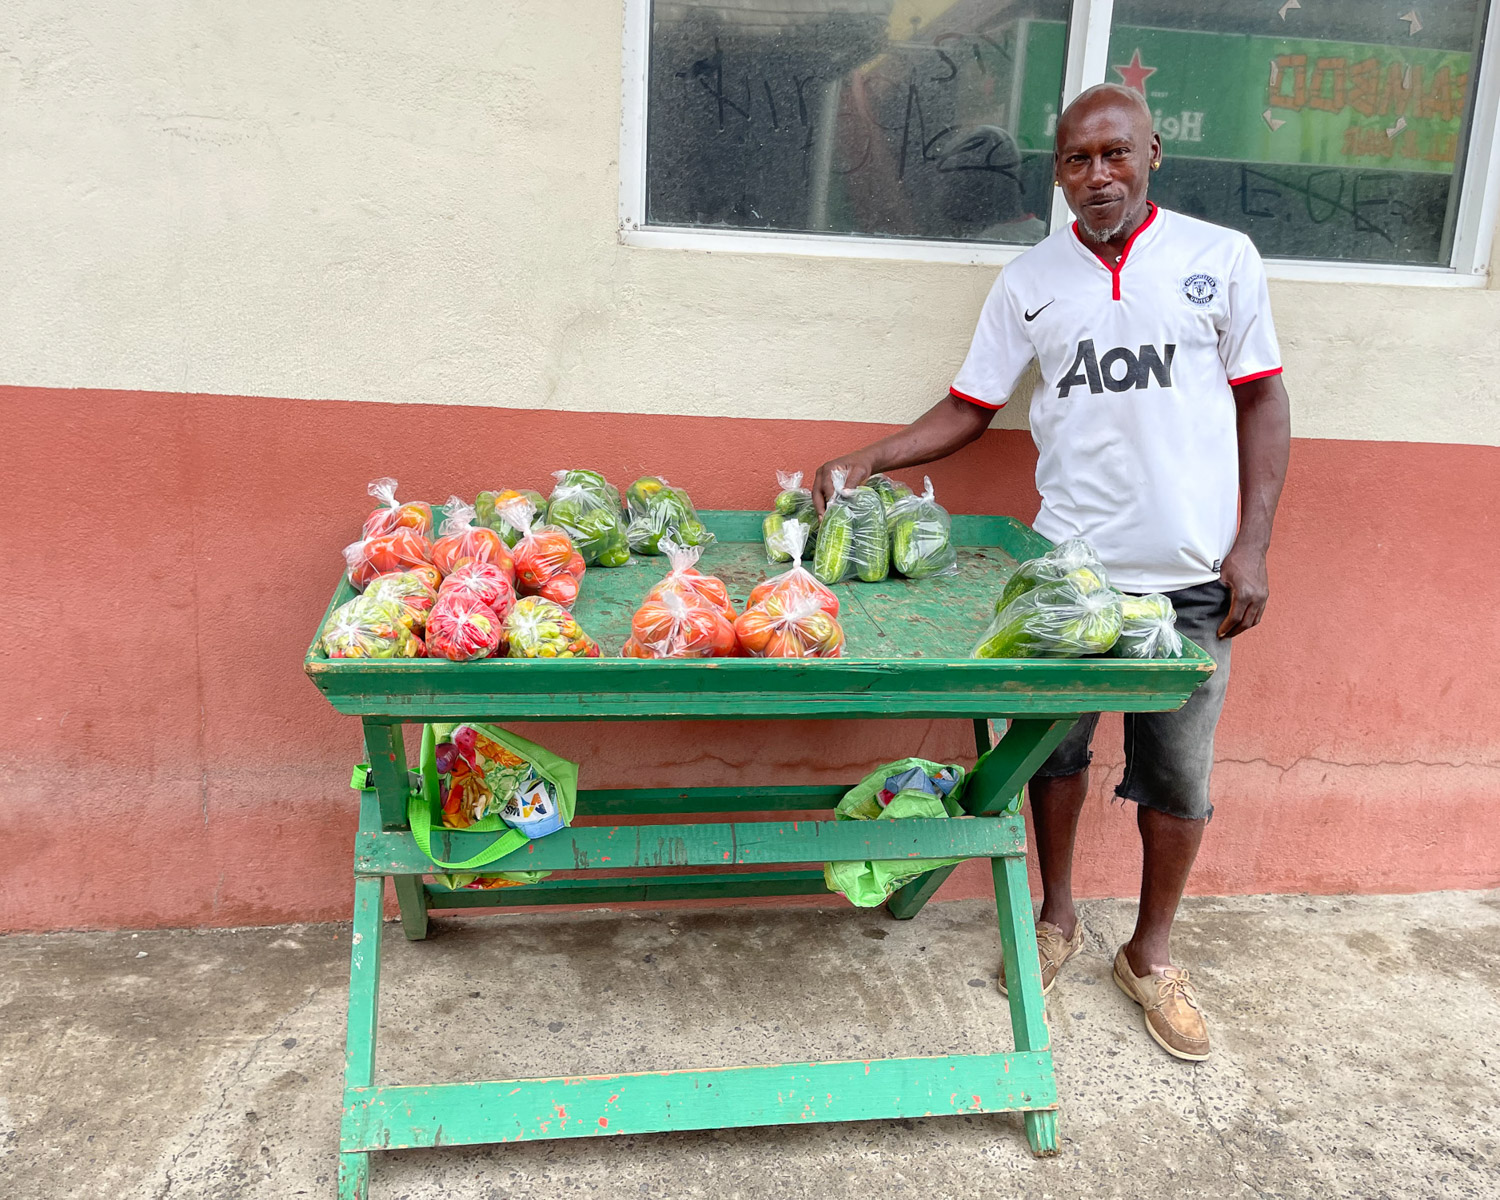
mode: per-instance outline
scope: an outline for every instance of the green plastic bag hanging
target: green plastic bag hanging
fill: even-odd
[[[501,858],[523,847],[532,839],[520,829],[511,827],[502,816],[511,795],[493,796],[494,803],[476,819],[460,827],[473,832],[503,831],[500,837],[483,851],[462,862],[446,862],[435,857],[431,848],[431,829],[444,824],[439,774],[436,761],[436,743],[450,738],[460,725],[424,725],[422,738],[420,772],[422,788],[408,797],[408,817],[413,836],[422,852],[437,866],[454,872],[469,872]],[[463,723],[476,731],[478,746],[493,745],[499,751],[523,761],[550,785],[563,827],[571,823],[576,807],[578,765],[536,744],[494,725]],[[513,872],[511,882],[528,883],[544,877],[546,872]],[[503,763],[499,772],[486,778],[505,779]],[[448,886],[464,886],[454,881],[444,880]]]
[[[846,794],[835,808],[835,820],[884,820],[957,817],[963,813],[957,799],[963,789],[965,770],[956,764],[941,764],[918,758],[907,758],[886,765],[869,775]],[[857,907],[878,907],[901,885],[927,872],[964,861],[959,858],[947,859],[848,861],[829,862],[824,865],[825,884],[830,890],[844,895]],[[902,789],[883,807],[878,798],[889,778],[918,767],[931,777],[946,769],[957,780],[948,796],[935,796],[919,789]]]

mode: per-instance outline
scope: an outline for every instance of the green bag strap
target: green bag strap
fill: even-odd
[[[518,829],[509,828],[493,843],[471,858],[461,862],[446,862],[435,857],[431,848],[432,814],[438,802],[438,784],[435,770],[423,770],[422,790],[410,792],[408,798],[408,818],[411,831],[420,849],[436,866],[455,871],[468,871],[491,863],[527,845],[530,839]],[[421,752],[424,765],[435,753],[436,740],[431,724],[425,724],[423,728]]]

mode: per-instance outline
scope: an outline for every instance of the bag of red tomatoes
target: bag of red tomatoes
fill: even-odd
[[[437,593],[439,599],[445,596],[460,595],[473,599],[491,608],[502,622],[517,600],[511,576],[497,564],[470,560],[457,567],[443,581]]]
[[[464,591],[450,591],[440,596],[427,617],[425,646],[428,657],[443,657],[459,663],[497,655],[503,646],[503,623],[490,606]]]
[[[391,531],[363,539],[346,547],[344,551],[348,579],[356,589],[362,591],[378,576],[424,568],[434,576],[438,574],[432,563],[433,546],[430,540],[413,528],[399,527]]]
[[[466,562],[492,563],[500,567],[514,583],[514,566],[511,553],[498,531],[474,524],[476,509],[456,496],[452,496],[443,508],[445,516],[440,532],[442,536],[433,544],[432,563],[446,576]]]
[[[521,536],[512,549],[518,592],[524,596],[540,596],[567,608],[576,600],[585,570],[585,562],[566,533],[555,527],[535,524],[536,510],[529,500],[523,497],[512,500],[497,508],[497,512],[505,522],[520,531]]]
[[[786,522],[781,532],[782,547],[794,565],[789,571],[765,581],[752,590],[747,607],[734,624],[736,635],[743,652],[752,657],[802,658],[842,656],[845,635],[838,621],[839,600],[801,564],[801,553],[809,528],[796,520]]]
[[[398,485],[396,479],[387,477],[370,483],[366,491],[380,502],[380,507],[374,510],[365,521],[362,536],[367,539],[392,532],[400,528],[408,528],[425,537],[431,537],[433,525],[432,507],[425,502],[398,503],[395,494]]]
[[[694,568],[702,548],[678,546],[664,537],[659,545],[672,566],[668,576],[654,585],[632,618],[632,632],[622,651],[622,657],[653,659],[727,657],[736,654],[735,613],[722,580],[701,574]]]

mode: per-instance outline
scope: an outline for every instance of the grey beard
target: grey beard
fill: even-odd
[[[1079,219],[1079,226],[1083,233],[1091,240],[1101,243],[1107,242],[1121,233],[1128,221],[1128,217],[1123,216],[1115,225],[1102,229],[1094,229],[1083,219]]]

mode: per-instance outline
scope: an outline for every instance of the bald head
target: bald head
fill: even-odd
[[[1084,91],[1064,110],[1057,124],[1054,154],[1055,175],[1083,235],[1098,243],[1121,243],[1141,224],[1148,210],[1146,195],[1150,171],[1161,157],[1160,141],[1153,129],[1153,118],[1144,97],[1138,91],[1116,84],[1102,84]]]

